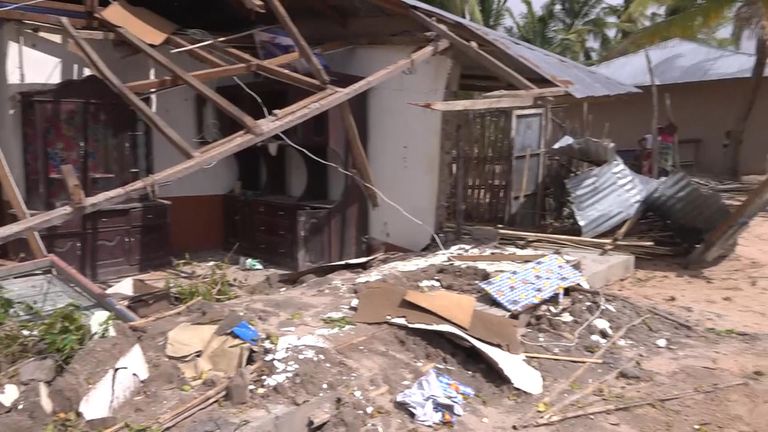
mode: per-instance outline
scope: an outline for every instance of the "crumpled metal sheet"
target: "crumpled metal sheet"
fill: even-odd
[[[650,210],[678,226],[690,229],[697,229],[704,233],[711,231],[720,224],[729,216],[730,212],[719,194],[704,190],[697,186],[693,180],[684,173],[679,171],[672,173],[668,178],[660,180],[658,186],[653,193],[648,196],[646,204]]]
[[[606,142],[592,138],[573,139],[567,135],[552,146],[552,154],[559,156],[564,156],[596,165],[600,166],[617,158],[616,145],[611,142]]]
[[[631,171],[620,159],[615,159],[601,166],[584,172],[565,180],[571,202],[577,221],[581,227],[583,237],[594,237],[614,228],[634,215],[638,208],[657,185],[657,181],[640,175]]]

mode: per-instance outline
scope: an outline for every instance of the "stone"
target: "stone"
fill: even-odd
[[[248,373],[245,369],[240,369],[230,381],[227,387],[227,399],[234,405],[241,405],[248,402],[250,395],[249,387],[250,381]]]
[[[39,359],[27,363],[20,367],[18,376],[21,383],[26,385],[31,383],[40,382],[46,383],[52,381],[56,376],[56,364],[54,360],[50,359]]]
[[[482,244],[492,244],[497,242],[499,236],[498,232],[495,228],[489,227],[465,227],[466,230],[469,231],[470,235],[475,242]]]
[[[632,367],[627,367],[622,369],[619,373],[619,377],[626,379],[637,380],[642,379],[642,374],[640,370],[636,368]]]

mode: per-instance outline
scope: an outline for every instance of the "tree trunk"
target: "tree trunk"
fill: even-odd
[[[746,102],[740,115],[737,119],[735,125],[731,131],[731,144],[733,147],[730,174],[733,178],[738,178],[740,173],[740,163],[742,146],[746,129],[761,88],[768,55],[768,38],[766,35],[768,32],[768,21],[763,21],[761,28],[757,33],[756,57],[753,69],[748,93],[745,99]]]

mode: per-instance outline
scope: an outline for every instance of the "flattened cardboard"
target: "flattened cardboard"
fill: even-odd
[[[465,329],[469,329],[471,324],[476,304],[476,300],[473,297],[442,290],[441,291],[423,292],[408,290],[405,295],[405,300],[430,311],[439,316]]]
[[[486,255],[454,255],[449,258],[454,261],[467,262],[532,262],[547,256],[542,254],[490,254]]]
[[[107,21],[116,26],[122,27],[146,43],[155,46],[163,44],[169,35],[179,28],[179,26],[156,14],[147,9],[133,6],[129,4],[121,2],[114,2],[102,11],[100,15]]]
[[[451,325],[452,323],[427,310],[405,300],[406,289],[385,282],[375,282],[367,285],[364,291],[358,293],[359,305],[353,320],[360,323],[383,323],[388,321],[388,317],[396,318],[401,316],[411,323],[440,325],[445,324]],[[518,353],[522,352],[517,333],[517,321],[512,319],[475,310],[472,316],[472,322],[467,332],[471,336],[489,343],[494,344],[511,353]]]
[[[165,352],[168,357],[175,358],[185,358],[191,355],[201,352],[205,349],[215,332],[217,327],[216,325],[192,325],[188,323],[183,323],[170,331],[167,335],[167,340]]]

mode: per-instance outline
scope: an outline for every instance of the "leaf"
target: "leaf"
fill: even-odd
[[[545,401],[544,401],[537,403],[537,412],[542,413],[543,413],[549,410],[551,407],[549,403]]]

